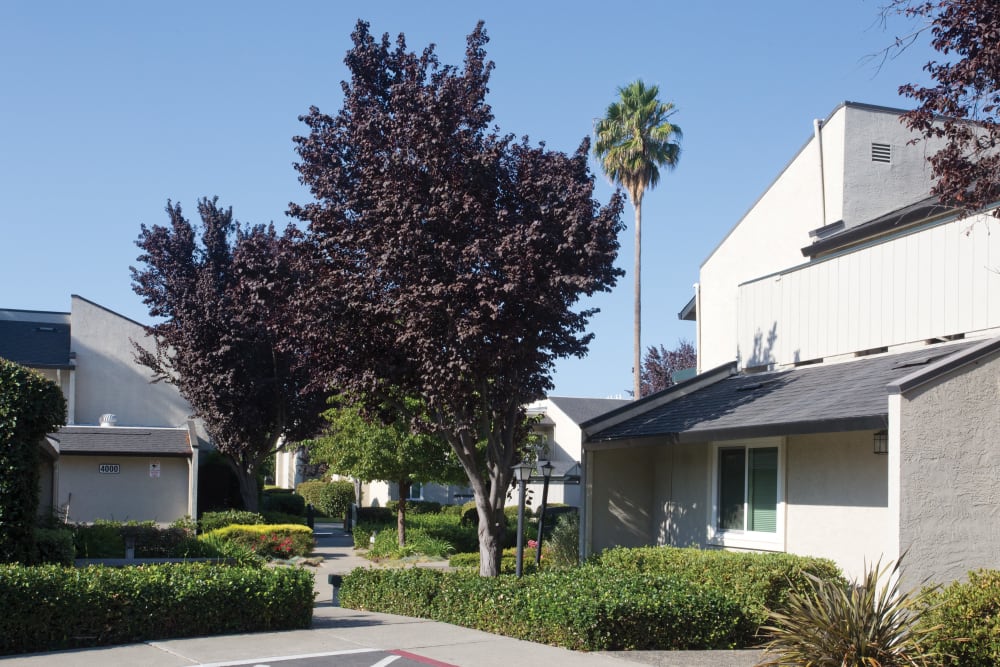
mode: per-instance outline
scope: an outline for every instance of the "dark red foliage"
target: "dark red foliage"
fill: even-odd
[[[417,396],[426,402],[431,423],[419,425],[447,439],[460,458],[480,505],[481,526],[498,526],[514,462],[520,457],[525,434],[523,406],[552,389],[551,372],[556,358],[585,354],[591,336],[585,329],[593,310],[577,308],[580,297],[611,289],[621,272],[615,268],[622,201],[617,194],[605,208],[594,201],[586,138],[573,156],[546,149],[491,129],[492,112],[485,100],[492,63],[485,59],[486,33],[481,23],[468,38],[464,68],[441,65],[431,47],[418,54],[407,51],[404,37],[373,39],[365,22],[359,22],[352,36],[354,46],[345,59],[352,78],[343,84],[345,106],[333,117],[313,108],[303,119],[311,132],[297,139],[301,181],[311,189],[315,202],[291,207],[292,214],[308,222],[310,243],[323,259],[323,286],[304,297],[301,312],[313,322],[325,318],[312,332],[339,330],[336,352],[316,360],[330,365],[336,384],[376,408],[394,395]],[[345,307],[331,317],[326,301],[332,295]]]
[[[931,61],[924,68],[935,82],[933,86],[924,87],[908,84],[900,87],[900,93],[919,101],[920,107],[904,115],[906,124],[926,137],[946,138],[946,146],[929,158],[937,181],[932,191],[944,203],[954,205],[968,213],[983,209],[1000,201],[1000,153],[997,149],[1000,136],[1000,4],[993,0],[937,0],[927,1],[897,0],[891,4],[898,11],[917,18],[929,20],[933,48],[948,58],[944,62]],[[1000,209],[995,209],[994,215],[1000,216]]]
[[[291,298],[302,282],[299,259],[294,253],[295,228],[280,236],[272,226],[241,227],[233,218],[231,209],[220,210],[215,200],[202,199],[197,206],[202,220],[200,244],[194,227],[183,217],[180,204],[167,204],[170,226],[143,226],[137,244],[143,252],[138,259],[145,267],[132,270],[133,288],[160,323],[145,328],[156,342],[152,351],[135,344],[137,361],[155,371],[160,378],[175,385],[204,423],[217,449],[233,462],[247,509],[257,509],[256,468],[284,438],[293,441],[313,436],[321,427],[326,394],[322,387],[309,386],[312,376],[294,326]]]
[[[643,361],[641,375],[641,391],[644,396],[666,389],[674,384],[672,377],[676,372],[696,367],[697,363],[697,353],[692,343],[682,340],[674,350],[668,351],[663,345],[649,347]]]

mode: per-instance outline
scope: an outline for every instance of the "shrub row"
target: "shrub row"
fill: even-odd
[[[780,553],[760,553],[663,547],[627,548],[619,547],[602,552],[593,561],[599,567],[626,573],[650,573],[679,579],[703,585],[713,590],[725,592],[740,603],[744,616],[751,623],[744,628],[746,642],[750,642],[757,628],[767,620],[769,609],[782,610],[791,590],[806,592],[812,590],[807,574],[826,580],[844,580],[839,569],[831,560]]]
[[[124,568],[95,567],[78,569],[55,566],[0,566],[0,600],[4,600],[4,612],[0,617],[0,654],[33,652],[215,634],[309,628],[313,605],[313,577],[310,572],[295,568],[253,569],[200,564],[167,564]]]
[[[304,516],[306,501],[301,495],[294,493],[291,489],[275,488],[265,490],[262,494],[261,505],[261,509],[263,513],[274,512],[295,516]]]
[[[151,521],[122,523],[117,521],[99,520],[90,525],[80,524],[72,527],[77,558],[121,558],[125,556],[126,539],[134,540],[136,557],[155,558],[177,556],[182,550],[185,543],[193,540],[195,532],[192,524],[178,522],[166,528],[160,527]]]
[[[345,607],[426,618],[576,650],[713,649],[738,646],[739,627],[744,624],[738,602],[707,587],[652,574],[615,572],[590,565],[571,571],[545,572],[521,579],[506,576],[491,578],[460,572],[441,572],[424,568],[356,570],[346,577],[340,592],[340,602]]]
[[[313,550],[314,544],[312,530],[306,526],[295,524],[259,524],[255,525],[233,524],[205,534],[204,538],[218,539],[237,544],[250,549],[259,555],[270,558],[288,558],[294,556],[306,556]]]

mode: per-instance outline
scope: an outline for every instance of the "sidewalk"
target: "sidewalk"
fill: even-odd
[[[325,559],[316,570],[317,602],[311,629],[282,632],[218,636],[150,642],[132,645],[10,657],[0,660],[4,667],[34,667],[71,664],[75,667],[99,667],[122,665],[141,665],[145,667],[181,667],[193,665],[272,664],[298,656],[324,656],[322,665],[340,665],[335,654],[345,655],[362,651],[403,651],[413,661],[464,667],[509,667],[514,664],[554,667],[626,667],[637,664],[667,667],[752,667],[760,658],[759,651],[666,651],[585,653],[499,636],[428,620],[344,609],[331,604],[332,587],[327,584],[327,574],[346,574],[356,567],[371,567],[373,563],[354,555],[352,537],[344,534],[339,524],[316,524],[318,551]]]

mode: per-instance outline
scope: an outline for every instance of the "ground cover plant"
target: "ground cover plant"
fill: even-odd
[[[233,542],[247,548],[264,557],[286,559],[296,556],[306,556],[313,551],[314,543],[312,529],[298,524],[232,524],[203,535],[204,538],[216,538],[224,541]]]
[[[199,563],[113,568],[103,567],[69,568],[52,565],[29,567],[13,565],[0,566],[0,598],[4,604],[4,614],[0,615],[0,654],[25,653],[205,635],[308,628],[311,623],[314,593],[313,573],[297,568],[242,568]]]

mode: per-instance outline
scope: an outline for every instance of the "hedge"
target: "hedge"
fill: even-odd
[[[242,510],[229,509],[229,510],[210,512],[206,512],[198,521],[199,528],[204,534],[226,526],[236,524],[261,524],[265,522],[264,517],[258,513]]]
[[[0,562],[31,562],[37,555],[35,540],[35,526],[38,511],[40,471],[40,443],[47,433],[55,431],[65,423],[66,405],[62,392],[56,384],[33,371],[5,359],[0,359]]]
[[[941,664],[968,667],[984,667],[1000,664],[1000,570],[981,570],[969,572],[967,582],[955,582],[928,595],[920,626],[929,631],[924,644],[940,656]]]
[[[313,530],[306,526],[295,524],[263,524],[255,525],[233,524],[205,534],[204,537],[216,538],[235,543],[251,549],[259,555],[274,558],[288,558],[294,556],[307,556],[314,548]]]
[[[290,489],[270,489],[263,492],[262,497],[261,508],[263,513],[274,512],[298,516],[303,516],[305,513],[306,500],[300,495],[291,491]]]
[[[711,588],[652,574],[617,572],[587,565],[572,571],[545,572],[520,579],[508,576],[486,578],[463,572],[442,572],[425,568],[355,570],[345,578],[339,594],[342,607],[421,617],[518,638],[578,650],[716,649],[738,647],[743,620],[738,602]]]
[[[0,617],[0,654],[36,652],[215,634],[302,629],[311,626],[314,593],[312,573],[296,568],[252,569],[200,564],[166,564],[123,568],[92,567],[76,569],[57,566],[0,566],[0,597],[4,602],[4,612]]]
[[[807,592],[812,590],[806,572],[823,580],[844,579],[839,569],[831,560],[783,553],[736,552],[720,550],[702,550],[694,548],[654,547],[632,548],[617,547],[600,553],[593,561],[598,566],[622,572],[658,574],[704,585],[716,591],[724,591],[740,603],[744,615],[751,624],[744,628],[746,641],[750,642],[757,628],[768,619],[768,609],[778,610],[783,607],[791,590]]]
[[[304,497],[306,502],[310,504],[327,517],[344,517],[347,513],[348,509],[355,499],[354,486],[352,482],[343,480],[331,482],[327,482],[319,480],[313,480],[300,483],[296,488],[296,492]]]

